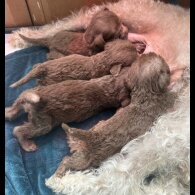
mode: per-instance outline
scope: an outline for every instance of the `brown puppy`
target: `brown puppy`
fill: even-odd
[[[31,43],[47,47],[49,48],[49,52],[47,55],[47,59],[50,60],[59,58],[73,54],[78,54],[86,56],[90,56],[92,55],[92,51],[88,46],[83,36],[84,36],[84,33],[80,32],[73,32],[65,30],[63,30],[50,37],[44,38],[39,38],[35,39],[28,37],[23,36],[25,35],[19,34],[19,35],[22,39],[30,43]]]
[[[149,130],[155,120],[160,115],[173,105],[175,99],[173,94],[167,92],[167,87],[170,82],[170,71],[168,66],[162,58],[153,53],[149,53],[141,56],[137,61],[133,63],[129,72],[128,81],[127,83],[128,87],[132,89],[131,94],[131,104],[124,108],[119,109],[115,115],[110,119],[104,122],[100,122],[94,127],[88,131],[80,130],[81,129],[71,128],[64,124],[62,126],[67,134],[71,151],[74,152],[72,156],[67,156],[64,158],[56,172],[57,176],[62,176],[68,169],[81,170],[88,168],[90,166],[99,166],[102,161],[114,154],[120,151],[120,149],[132,139],[144,133]]]
[[[123,39],[127,39],[128,32],[128,28],[122,24],[122,23],[118,16],[106,8],[98,12],[93,16],[89,25],[87,28],[87,29],[84,36],[87,43],[92,50],[98,51],[102,51],[104,48],[105,43],[108,41],[119,38]]]
[[[23,109],[28,113],[28,118],[29,122],[23,125],[15,127],[13,131],[14,134],[18,139],[23,149],[27,151],[35,151],[37,148],[34,142],[29,140],[30,138],[48,133],[54,127],[64,122],[66,123],[75,121],[76,122],[84,120],[106,108],[126,106],[130,103],[130,86],[131,79],[129,78],[131,70],[131,67],[125,67],[118,76],[109,75],[99,78],[87,81],[81,80],[69,80],[54,84],[45,86],[41,86],[24,91],[14,103],[12,106],[5,109],[5,118],[11,120],[15,118],[19,112]]]
[[[38,77],[40,79],[38,84],[45,85],[53,84],[55,83],[70,79],[75,79],[88,80],[92,78],[97,78],[109,74],[110,70],[115,72],[115,65],[128,66],[136,59],[137,55],[135,47],[127,40],[122,40],[118,39],[111,42],[107,43],[105,47],[105,51],[90,57],[78,55],[76,54],[58,59],[53,60],[45,62],[44,63],[35,65],[31,71],[24,77],[15,83],[10,86],[15,87],[20,85],[30,80],[30,79]]]
[[[41,45],[48,47],[50,51],[48,54],[48,59],[54,59],[73,54],[78,54],[86,56],[90,56],[94,54],[103,50],[106,42],[116,38],[127,39],[128,29],[121,22],[117,15],[105,8],[94,15],[92,19],[90,24],[85,33],[79,32],[72,32],[64,30],[57,33],[51,37],[35,39],[28,37],[26,37],[20,34],[21,38],[28,42]]]

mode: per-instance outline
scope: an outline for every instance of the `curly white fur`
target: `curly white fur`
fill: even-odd
[[[190,178],[189,153],[190,148],[189,141],[190,94],[189,87],[189,70],[182,80],[177,82],[173,89],[180,94],[173,111],[159,118],[150,131],[136,139],[131,141],[117,154],[107,160],[97,169],[75,172],[67,172],[65,176],[61,179],[57,178],[53,176],[46,181],[46,185],[58,194],[77,195],[108,195],[113,194],[130,195],[145,195],[165,195],[189,194],[189,182]],[[189,11],[177,6],[166,4],[152,0],[122,0],[117,3],[109,3],[107,6],[110,10],[115,12],[129,28],[131,30],[144,36],[147,42],[155,51],[165,58],[172,71],[176,71],[175,77],[180,78],[179,70],[190,66],[190,36]],[[27,36],[29,35],[34,38],[49,36],[63,29],[73,29],[86,28],[92,15],[103,7],[101,6],[95,6],[88,10],[83,10],[65,19],[52,24],[46,25],[39,29],[33,29],[24,28],[14,33],[9,41],[16,46],[27,47],[29,44],[20,39],[18,32]]]

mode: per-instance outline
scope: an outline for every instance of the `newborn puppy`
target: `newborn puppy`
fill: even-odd
[[[119,38],[123,39],[127,39],[128,32],[128,28],[122,24],[122,23],[118,16],[106,8],[98,12],[93,16],[89,25],[87,28],[87,29],[84,36],[87,43],[92,50],[98,51],[102,51],[104,48],[105,43],[108,41]]]
[[[79,32],[72,32],[64,30],[57,33],[51,37],[34,39],[29,37],[25,37],[24,35],[20,34],[21,38],[28,42],[37,44],[45,46],[49,48],[48,59],[54,59],[73,54],[78,54],[86,56],[90,56],[94,54],[103,50],[106,42],[115,39],[119,38],[123,39],[127,39],[128,29],[121,22],[117,15],[105,8],[94,15],[92,19],[90,24],[85,33]]]
[[[108,75],[100,78],[92,79],[88,81],[82,80],[69,80],[46,86],[39,86],[35,88],[24,91],[14,103],[11,107],[5,108],[5,119],[13,120],[22,109],[28,113],[28,122],[23,125],[14,128],[13,133],[17,138],[23,149],[27,151],[33,151],[37,149],[37,147],[33,141],[28,139],[45,134],[52,130],[52,128],[64,122],[66,123],[75,121],[76,122],[82,121],[103,110],[104,109],[114,107],[127,106],[130,102],[130,85],[126,85],[130,78],[131,67],[125,67],[118,76]]]
[[[111,72],[115,71],[115,65],[128,66],[136,59],[137,53],[135,47],[127,40],[122,40],[118,39],[111,42],[107,43],[105,47],[105,51],[90,57],[78,55],[76,54],[58,59],[53,60],[45,62],[44,63],[35,65],[31,71],[24,77],[15,83],[10,86],[15,87],[20,85],[28,81],[33,78],[39,78],[39,85],[47,85],[52,84],[66,80],[73,79],[88,80],[92,78],[97,78],[109,74],[111,69]]]
[[[169,108],[173,105],[175,99],[173,94],[167,92],[167,87],[170,82],[170,71],[168,66],[162,58],[153,53],[143,55],[133,63],[130,69],[128,79],[126,82],[127,87],[131,88],[131,104],[124,108],[119,109],[115,115],[110,119],[99,123],[88,131],[68,127],[66,124],[61,125],[67,134],[71,151],[74,152],[71,156],[67,156],[64,158],[56,172],[57,176],[62,176],[68,169],[81,170],[88,168],[90,166],[99,166],[102,161],[114,154],[120,151],[120,149],[132,139],[133,139],[149,130],[155,120],[156,119]]]

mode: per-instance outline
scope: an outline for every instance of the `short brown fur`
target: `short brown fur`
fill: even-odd
[[[127,39],[128,32],[128,28],[127,27],[123,25],[121,21],[117,15],[106,8],[98,12],[93,16],[89,25],[87,28],[84,36],[87,43],[92,50],[98,52],[98,51],[102,51],[106,42],[111,40],[120,38],[121,39]]]
[[[10,86],[12,87],[16,87],[28,81],[33,78],[39,78],[39,85],[47,85],[52,84],[66,80],[75,79],[88,80],[92,78],[97,78],[109,74],[112,67],[116,65],[126,66],[130,66],[137,57],[137,53],[135,47],[127,40],[122,40],[118,39],[111,42],[107,43],[105,47],[105,51],[90,57],[78,55],[76,54],[53,60],[45,62],[41,64],[34,65],[33,69],[24,77],[15,83]]]

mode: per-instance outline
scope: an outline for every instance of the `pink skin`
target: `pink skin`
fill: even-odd
[[[150,52],[154,52],[158,54],[159,53],[157,48],[153,48],[151,44],[150,45],[149,37],[148,35],[144,35],[133,33],[128,33],[128,40],[135,44],[137,50],[139,54],[140,55],[145,54]],[[182,75],[184,68],[179,68],[178,70],[177,66],[173,66],[173,64],[169,64],[170,69],[171,73],[171,82],[168,88],[171,89],[173,89],[172,88],[176,82]],[[145,45],[145,49],[144,47]]]
[[[136,45],[136,49],[138,47],[142,47],[142,45],[145,45],[146,47],[143,53],[145,54],[150,52],[154,52],[153,48],[149,44],[146,40],[147,39],[143,36],[145,35],[142,35],[134,33],[128,33],[128,40],[129,40]]]

